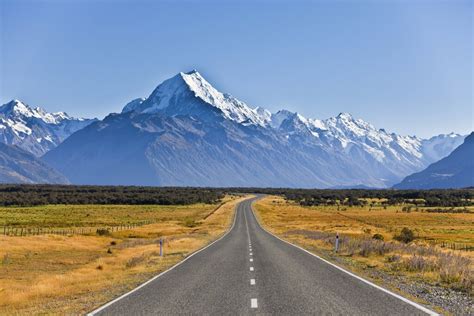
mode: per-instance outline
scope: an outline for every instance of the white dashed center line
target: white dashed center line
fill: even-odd
[[[254,267],[250,267],[250,271],[254,271]]]
[[[251,251],[250,254],[251,257],[253,255]]]
[[[250,279],[250,283],[251,285],[255,285],[255,279]]]
[[[253,262],[253,259],[252,258],[248,259],[251,261],[249,262]]]
[[[251,308],[257,308],[258,306],[257,300],[256,298],[252,298],[251,301]]]

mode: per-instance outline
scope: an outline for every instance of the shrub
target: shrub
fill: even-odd
[[[184,222],[184,225],[187,227],[191,228],[197,226],[197,224],[194,219],[190,218],[186,218]]]
[[[425,271],[432,271],[436,270],[437,266],[437,264],[433,261],[425,258],[421,256],[417,256],[415,255],[406,260],[402,263],[402,264],[405,269],[409,271],[415,272],[420,271],[424,272]]]
[[[441,254],[438,258],[439,274],[440,280],[444,282],[462,290],[472,291],[474,283],[474,275],[470,269],[472,263],[470,259],[462,257],[458,255],[446,254]]]
[[[377,233],[373,235],[372,238],[376,240],[380,240],[382,241],[384,240],[384,236],[380,234]]]
[[[399,255],[393,254],[395,255],[391,255],[387,257],[387,262],[392,263],[399,262],[401,258],[401,256]]]
[[[110,235],[110,233],[108,229],[99,228],[96,230],[96,234],[100,236],[103,236]]]
[[[132,268],[138,265],[144,261],[145,261],[146,258],[144,254],[141,255],[136,257],[134,257],[132,258],[126,262],[126,267],[128,268]]]
[[[394,239],[405,243],[409,243],[415,239],[415,237],[414,232],[410,229],[406,227],[404,227],[398,235],[394,236]]]
[[[6,265],[10,263],[11,261],[10,257],[9,257],[8,253],[6,253],[3,258],[2,263],[2,265]]]

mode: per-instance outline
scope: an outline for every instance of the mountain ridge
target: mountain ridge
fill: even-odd
[[[33,108],[19,100],[14,99],[0,107],[0,142],[11,145],[16,145],[38,157],[60,144],[63,140],[76,131],[97,120],[97,119],[74,118],[63,112],[50,113],[39,107]]]
[[[213,186],[263,186],[326,187],[363,185],[373,187],[389,187],[409,174],[421,170],[438,157],[445,157],[464,137],[459,135],[449,138],[443,136],[425,140],[411,136],[402,136],[379,129],[360,119],[356,119],[346,112],[325,120],[308,119],[299,114],[284,110],[272,114],[263,108],[251,107],[228,94],[222,93],[215,89],[196,71],[180,73],[158,85],[148,98],[135,99],[126,105],[121,114],[111,114],[101,121],[96,122],[75,133],[44,156],[45,160],[62,172],[74,183],[99,184],[127,184]]]
[[[403,181],[393,187],[397,189],[427,189],[450,188],[464,188],[474,186],[474,131],[470,135],[465,138],[464,142],[445,158],[431,164],[425,169],[419,172],[410,175],[403,179]]]
[[[0,142],[0,183],[45,183],[68,184],[69,182],[64,176],[30,153],[16,146],[4,144]]]

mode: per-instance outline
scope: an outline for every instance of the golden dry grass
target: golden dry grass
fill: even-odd
[[[339,233],[342,239],[346,238],[346,244],[342,244],[340,251],[337,256],[358,272],[373,268],[427,282],[440,282],[444,285],[471,291],[474,278],[473,265],[474,251],[455,251],[443,249],[438,246],[443,242],[459,243],[474,246],[474,213],[455,214],[418,212],[402,213],[402,206],[390,206],[386,208],[352,207],[322,206],[304,207],[275,196],[269,196],[259,201],[255,205],[257,215],[263,224],[272,232],[292,242],[326,257],[334,259],[334,236]],[[409,246],[393,241],[394,235],[398,234],[403,227],[411,228],[418,238]],[[377,241],[371,238],[375,234],[381,234],[386,242]]]
[[[109,236],[81,235],[63,236],[51,235],[20,237],[0,236],[0,314],[81,314],[131,289],[152,276],[180,261],[188,254],[202,247],[222,234],[230,225],[233,217],[235,205],[243,198],[227,197],[224,204],[216,210],[216,205],[168,206],[163,207],[155,206],[145,214],[152,212],[155,223],[128,230],[113,232]],[[124,207],[133,214],[133,207],[138,212],[143,212],[140,206],[118,206],[119,217],[123,215],[122,211]],[[165,237],[164,257],[159,256],[158,239]],[[114,209],[109,207],[105,215],[99,206],[96,211],[101,213],[100,217],[113,217]],[[94,213],[93,207],[89,207],[89,213]]]

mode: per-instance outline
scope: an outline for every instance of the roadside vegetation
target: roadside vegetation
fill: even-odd
[[[0,184],[0,206],[31,206],[40,205],[63,204],[84,205],[82,204],[145,205],[186,205],[198,203],[206,203],[210,204],[218,202],[224,197],[225,193],[223,189],[201,188],[173,187],[151,187],[129,186],[86,186],[64,185],[18,185]]]
[[[474,188],[466,189],[431,190],[401,190],[331,189],[299,189],[277,188],[209,188],[177,187],[106,186],[50,185],[16,185],[0,184],[0,206],[26,206],[60,204],[68,204],[81,205],[85,204],[142,205],[183,205],[199,203],[215,203],[223,198],[225,194],[238,193],[278,195],[304,206],[335,205],[355,206],[370,205],[371,199],[379,200],[384,205],[398,205],[402,203],[408,203],[416,207],[437,207],[442,212],[447,209],[454,208],[462,213],[463,207],[474,206]]]
[[[410,204],[404,203],[389,205],[381,198],[371,198],[350,206],[346,197],[332,205],[303,206],[301,202],[288,200],[278,196],[267,196],[255,204],[257,214],[263,225],[276,234],[288,240],[364,275],[371,275],[370,270],[379,271],[391,276],[401,277],[414,282],[422,282],[465,293],[472,298],[474,282],[474,206],[462,207],[463,212],[429,212],[433,208],[425,206],[417,208],[424,203]],[[336,234],[339,234],[339,249],[335,251]],[[417,198],[418,203],[423,201]]]
[[[42,205],[31,207],[0,207],[0,225],[18,226],[34,228],[67,229],[68,234],[48,234],[20,236],[5,236],[0,227],[0,314],[82,314],[135,287],[139,284],[183,259],[189,254],[222,235],[231,225],[235,205],[244,197],[234,196],[225,196],[221,201],[213,203],[199,203],[183,205]],[[160,238],[164,238],[164,256],[160,257],[159,248]],[[122,227],[122,229],[111,229],[111,227]],[[90,228],[90,232],[83,229]]]

